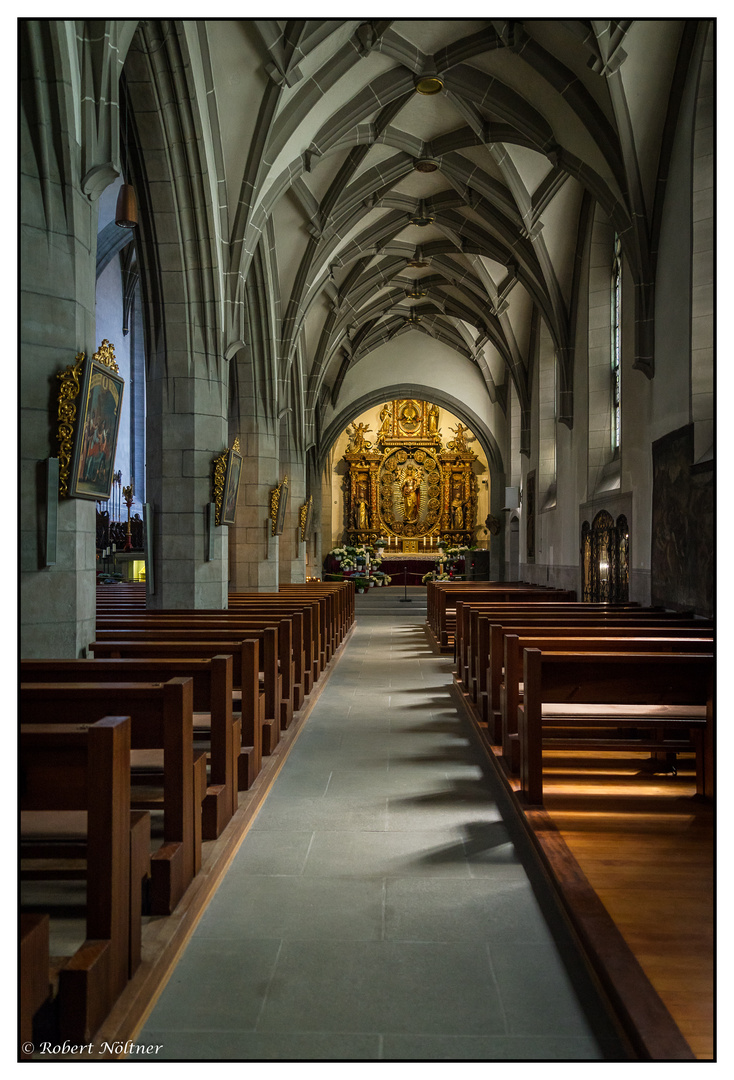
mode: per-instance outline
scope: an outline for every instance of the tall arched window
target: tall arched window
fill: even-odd
[[[611,338],[610,347],[611,369],[611,449],[614,456],[619,453],[621,438],[621,415],[620,392],[621,358],[621,244],[618,236],[615,232],[611,285],[611,309],[610,320]]]

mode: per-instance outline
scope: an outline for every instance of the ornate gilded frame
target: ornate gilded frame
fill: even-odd
[[[283,531],[289,491],[288,484],[288,478],[286,475],[281,484],[270,490],[271,501],[270,506],[270,515],[272,524],[271,529],[273,536],[280,535]]]
[[[302,542],[305,542],[309,531],[312,516],[313,502],[313,496],[309,496],[308,500],[300,507],[299,514],[300,538]]]
[[[214,460],[214,472],[213,491],[215,507],[215,525],[233,525],[235,521],[242,465],[239,437],[234,440],[232,448],[225,451]]]
[[[101,501],[110,499],[124,388],[114,354],[114,346],[105,338],[96,353],[88,360],[83,352],[76,355],[75,362],[58,375],[61,384],[58,395],[59,491],[62,496]]]

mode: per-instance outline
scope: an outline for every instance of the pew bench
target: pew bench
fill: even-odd
[[[596,653],[712,653],[713,643],[711,636],[692,637],[686,636],[659,636],[656,629],[649,637],[635,628],[625,627],[615,636],[606,633],[606,628],[586,628],[593,631],[585,635],[569,630],[568,636],[504,633],[503,680],[499,688],[498,716],[494,708],[495,698],[492,702],[492,729],[503,749],[503,756],[511,771],[516,773],[519,768],[519,754],[517,736],[517,710],[523,699],[523,661],[525,649],[538,649],[545,654],[559,652],[569,654]]]
[[[259,681],[259,641],[252,639],[242,641],[154,640],[136,641],[116,640],[90,643],[89,650],[95,659],[161,660],[210,659],[218,655],[231,653],[233,661],[233,708],[240,711],[241,727],[241,743],[238,750],[236,766],[238,791],[250,790],[262,767],[263,731],[265,725],[265,692]]]
[[[713,654],[595,653],[543,653],[537,649],[525,649],[523,663],[524,702],[517,708],[521,794],[529,805],[543,805],[543,749],[607,750],[643,749],[651,752],[693,750],[696,756],[696,794],[709,797],[713,795]]]
[[[580,603],[573,601],[552,602],[527,600],[522,602],[482,603],[456,601],[455,658],[457,676],[476,700],[476,684],[481,666],[480,657],[488,645],[486,637],[486,622],[480,627],[480,618],[498,622],[525,614],[529,617],[544,617],[549,620],[564,616],[610,618],[617,619],[628,613],[634,619],[640,610],[639,605],[619,605]],[[483,634],[480,642],[480,628]]]
[[[175,677],[191,678],[193,682],[194,738],[208,742],[209,758],[209,776],[203,805],[202,836],[204,840],[217,839],[238,807],[238,756],[241,746],[241,715],[233,713],[233,659],[231,655],[217,655],[210,658],[172,658],[57,660],[24,660],[19,664],[22,682],[95,682],[99,683],[144,682],[166,682]]]
[[[711,624],[675,613],[655,612],[648,614],[643,609],[607,612],[584,610],[585,605],[571,606],[561,612],[540,614],[532,610],[524,610],[517,613],[504,611],[480,614],[478,619],[471,681],[465,689],[477,704],[483,723],[498,725],[501,713],[499,686],[503,669],[504,649],[503,637],[507,633],[552,637],[575,636],[663,636],[710,637],[712,632]]]
[[[242,640],[254,640],[258,642],[259,658],[258,662],[264,699],[265,719],[262,730],[262,753],[272,754],[278,742],[280,730],[288,725],[293,714],[292,701],[284,697],[279,653],[284,653],[290,636],[282,626],[273,625],[261,627],[250,624],[246,627],[233,624],[219,624],[211,628],[182,618],[172,626],[158,625],[152,622],[133,626],[123,624],[111,629],[98,629],[95,640],[89,647],[97,657],[102,655],[101,646],[121,642],[139,642],[147,645],[156,642],[179,643],[183,646],[190,642],[217,642],[220,649],[232,652]],[[290,648],[285,668],[291,670]],[[119,655],[118,649],[106,655]]]
[[[570,590],[541,588],[532,586],[522,587],[513,586],[505,587],[500,583],[488,583],[494,585],[491,590],[478,590],[476,586],[455,591],[450,588],[442,588],[440,583],[428,583],[436,586],[432,606],[432,615],[428,622],[441,650],[447,652],[453,650],[456,627],[456,602],[468,603],[489,600],[493,603],[513,603],[534,602],[558,603],[575,602],[575,593]]]
[[[128,809],[162,811],[163,842],[150,856],[150,906],[152,914],[167,915],[173,911],[201,866],[202,807],[206,786],[206,753],[193,751],[193,683],[191,679],[175,678],[165,683],[20,683],[20,722],[53,724],[92,723],[95,716],[108,714],[111,705],[124,708],[130,719],[131,754],[127,765],[132,787]]]
[[[19,804],[21,815],[21,856],[26,839],[32,850],[39,816],[74,817],[74,828],[83,814],[83,852],[86,884],[85,927],[86,939],[72,956],[58,962],[58,987],[54,1004],[59,1037],[82,1043],[89,1041],[126,985],[130,974],[130,828],[130,779],[131,723],[128,716],[107,716],[91,724],[21,724],[19,730]],[[44,956],[48,959],[48,922],[31,918],[21,925],[21,956],[24,949],[34,965],[31,976],[36,988],[21,1021],[26,1027],[53,978],[50,965],[43,984],[40,969]]]

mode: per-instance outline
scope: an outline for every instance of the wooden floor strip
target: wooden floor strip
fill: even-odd
[[[500,747],[492,747],[472,703],[457,684],[455,692],[543,862],[592,965],[638,1057],[643,1060],[711,1060],[714,1056],[713,1004],[714,982],[714,812],[711,804],[695,797],[694,761],[680,761],[678,776],[650,774],[646,754],[608,754],[591,758],[559,752],[544,756],[544,809],[524,807],[518,795],[519,781],[505,770]]]

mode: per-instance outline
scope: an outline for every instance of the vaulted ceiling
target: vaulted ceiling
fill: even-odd
[[[572,376],[579,258],[595,206],[599,205],[620,236],[635,285],[638,331],[637,364],[644,369],[651,357],[644,327],[651,313],[657,219],[676,108],[676,64],[684,63],[690,30],[686,21],[502,20],[425,21],[379,20],[255,20],[206,22],[204,40],[212,79],[211,127],[219,133],[218,163],[231,307],[240,302],[256,251],[266,252],[277,317],[277,350],[281,379],[298,356],[306,401],[312,405],[327,393],[334,403],[347,369],[398,335],[423,334],[448,346],[479,367],[492,401],[506,393],[510,379],[526,407],[534,338],[543,323],[559,360],[561,392]]]

